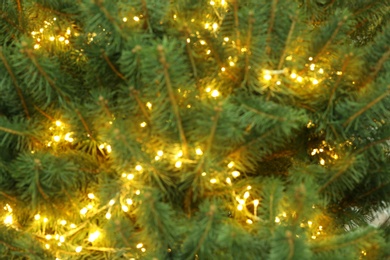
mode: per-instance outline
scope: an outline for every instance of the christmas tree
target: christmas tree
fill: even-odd
[[[376,227],[369,225],[375,213],[390,205],[390,163],[389,151],[390,129],[390,49],[389,0],[332,0],[136,0],[132,1],[74,0],[2,0],[0,7],[0,211],[0,254],[2,259],[376,259],[390,259],[390,220]]]

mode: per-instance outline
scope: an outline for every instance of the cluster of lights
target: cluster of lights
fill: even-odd
[[[66,127],[66,125],[59,120],[57,120],[54,125],[49,128],[50,133],[51,131],[52,136],[52,140],[47,142],[46,145],[49,147],[56,143],[65,142],[72,143],[74,140],[74,138],[72,138],[72,132],[67,132]]]
[[[330,146],[324,139],[318,148],[316,148],[312,149],[311,154],[313,156],[317,155],[316,154],[320,155],[322,153],[326,153],[328,157],[333,158],[331,159],[337,160],[339,157],[337,153],[335,151],[334,147]],[[324,158],[320,157],[319,162],[321,165],[325,165],[326,162]]]
[[[69,38],[71,37],[72,33],[70,27],[68,27],[64,33],[58,35],[54,35],[49,33],[49,36],[44,33],[47,29],[48,30],[52,33],[53,29],[49,29],[49,27],[52,27],[57,19],[55,16],[52,21],[46,21],[45,19],[43,26],[37,30],[32,31],[31,34],[32,38],[35,39],[36,42],[34,46],[34,49],[39,49],[41,46],[42,41],[48,41],[52,42],[56,41],[64,44],[67,45],[70,43]],[[73,35],[77,36],[80,34],[76,33]]]
[[[4,210],[7,212],[4,217],[3,223],[7,226],[11,226],[13,223],[13,217],[12,213],[13,211],[10,205],[8,204],[7,203],[4,207]]]

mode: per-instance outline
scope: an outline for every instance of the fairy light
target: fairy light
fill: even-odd
[[[40,45],[39,44],[35,44],[34,47],[34,49],[39,49],[40,47]]]
[[[293,57],[290,55],[288,56],[286,56],[285,60],[287,61],[291,61]]]
[[[67,224],[67,221],[65,220],[61,220],[60,223],[63,227],[64,226]]]
[[[77,226],[73,223],[71,223],[70,226],[70,228],[75,229]]]
[[[214,184],[218,182],[217,181],[215,178],[211,178],[213,179],[210,179],[210,183]]]
[[[250,195],[250,194],[247,190],[244,194],[244,199],[248,199]]]
[[[210,24],[208,23],[205,24],[205,29],[208,29],[210,26]]]
[[[251,219],[247,219],[246,222],[248,224],[253,224],[253,221]]]
[[[161,157],[162,155],[163,157],[163,153],[164,154],[162,150],[158,150],[160,151],[157,151],[157,155]]]
[[[313,60],[313,57],[309,57],[308,60],[311,61]]]
[[[250,186],[251,185],[247,186],[247,190],[251,190],[253,188]]]
[[[137,248],[139,249],[143,247],[143,243],[139,243],[136,245],[136,249]]]
[[[65,37],[61,36],[60,36],[58,40],[62,42],[63,41],[65,40]]]
[[[133,19],[134,21],[139,22],[140,20],[141,19],[137,16],[134,16]]]
[[[310,64],[310,70],[314,71],[315,69],[315,64]]]
[[[225,5],[226,3],[226,1],[225,0],[221,0],[221,5]]]
[[[144,168],[140,165],[136,165],[135,168],[135,170],[140,171],[144,170],[142,169]]]
[[[325,165],[325,161],[322,157],[320,160],[320,164],[323,165]]]
[[[61,137],[57,135],[53,137],[53,139],[55,142],[59,142],[61,139]]]
[[[65,242],[65,237],[64,236],[60,236],[59,239],[59,240],[61,243]]]
[[[146,105],[149,110],[152,109],[152,103],[151,102],[147,102]]]
[[[133,200],[131,199],[126,199],[126,203],[129,205],[132,205],[133,204]]]
[[[313,223],[311,222],[313,221],[309,221],[307,222],[309,227],[311,227]]]
[[[141,250],[142,252],[146,252],[146,249],[145,248],[141,248]]]
[[[49,39],[50,41],[54,41],[55,39],[55,37],[54,36],[50,36]]]
[[[93,205],[92,204],[88,204],[87,207],[87,209],[91,210],[92,208],[93,210]]]
[[[69,40],[67,38],[65,41],[65,44],[69,44]]]
[[[220,94],[218,90],[213,90],[211,94],[212,97],[218,97]]]
[[[314,235],[310,237],[313,239],[314,241],[317,237]]]
[[[199,148],[197,148],[195,152],[196,152],[197,155],[202,155],[203,153],[203,151]]]
[[[175,163],[175,167],[178,168],[180,168],[182,165],[182,161],[176,161]]]
[[[227,42],[229,41],[229,37],[224,37],[224,41]]]
[[[233,177],[236,178],[240,176],[240,172],[238,171],[233,171],[232,174]]]
[[[7,215],[4,219],[4,224],[8,226],[8,225],[12,225],[13,223],[13,216],[11,215]]]
[[[49,234],[45,236],[46,240],[51,240],[52,239],[52,235]]]
[[[135,193],[136,195],[140,195],[140,190],[136,190]]]
[[[112,149],[110,145],[107,145],[106,147],[107,153],[111,153],[112,151]]]
[[[275,223],[280,223],[280,221],[281,221],[279,217],[275,217]]]
[[[272,78],[273,77],[269,74],[266,74],[262,77],[266,80],[271,80]]]
[[[88,240],[88,241],[93,242],[100,236],[100,232],[99,231],[95,231],[95,232],[90,234]]]
[[[281,85],[281,81],[277,81],[276,83],[277,85]]]
[[[50,245],[49,244],[45,244],[45,248],[48,249],[50,249]]]
[[[207,175],[207,173],[206,172],[202,172],[201,175],[202,177],[203,175],[203,177]]]
[[[320,82],[316,79],[313,79],[312,83],[315,85],[316,85]]]
[[[128,18],[127,17],[123,17],[122,21],[125,22],[129,21],[128,20]]]
[[[230,163],[226,166],[229,168],[233,168],[235,164],[232,160],[231,162],[228,162]]]
[[[297,81],[301,83],[303,80],[304,79],[300,76],[298,76],[297,79]]]
[[[143,128],[146,127],[147,123],[145,122],[143,122],[139,125]]]
[[[232,61],[230,61],[229,64],[229,66],[233,67],[234,65],[235,67],[235,63]]]
[[[239,204],[238,206],[237,204],[237,210],[242,211],[243,209],[243,205]]]
[[[36,214],[34,217],[35,220],[38,220],[42,217],[38,214]]]
[[[135,176],[134,174],[128,174],[127,177],[128,180],[133,180]]]
[[[110,212],[107,212],[105,216],[107,218],[105,219],[110,219],[112,215],[111,214]]]
[[[340,76],[343,74],[342,71],[337,71],[336,74]]]
[[[87,195],[89,199],[94,199],[95,197],[96,196],[92,193],[90,193]]]
[[[200,40],[200,44],[203,45],[207,44],[206,43],[204,40]]]
[[[297,78],[297,74],[296,73],[292,73],[291,72],[290,77],[293,79]]]
[[[88,211],[89,210],[85,207],[81,209],[80,212],[81,215],[85,215]]]
[[[325,73],[323,72],[325,71],[321,68],[317,71],[321,74]]]
[[[214,6],[215,4],[215,2],[214,1],[210,1],[210,5]]]
[[[217,23],[213,23],[212,27],[215,32],[218,28],[218,24]]]
[[[225,72],[226,70],[225,66],[224,68],[223,66],[221,69],[222,72]]]
[[[129,210],[128,206],[124,205],[122,205],[122,209],[124,212],[128,212]]]
[[[211,50],[207,50],[206,53],[208,56],[211,52]]]
[[[227,182],[230,186],[231,184],[232,183],[230,178],[228,176],[226,179],[226,184]]]
[[[187,43],[190,43],[191,41],[190,37],[189,39],[188,37],[186,40]]]
[[[45,217],[43,220],[44,223],[47,223],[48,222],[48,218]]]
[[[109,202],[109,205],[112,206],[115,204],[115,200],[113,199],[112,198]]]
[[[259,204],[259,200],[257,199],[256,198],[253,202],[254,206],[254,215],[257,216],[257,208]]]
[[[77,246],[75,249],[76,252],[79,253],[82,251],[82,246]]]

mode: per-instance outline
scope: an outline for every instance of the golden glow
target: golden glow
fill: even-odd
[[[224,37],[224,41],[227,42],[229,41],[229,37]]]
[[[253,221],[251,219],[247,219],[246,222],[248,224],[253,224]]]
[[[196,149],[196,154],[198,155],[202,155],[203,153],[203,151],[199,148]]]
[[[223,72],[225,72],[226,68],[224,67],[222,67],[221,70]]]
[[[133,203],[132,199],[126,199],[126,203],[129,205],[132,205]]]
[[[228,176],[226,179],[226,183],[231,184],[232,183],[230,178]]]
[[[207,173],[206,172],[202,172],[202,174],[201,174],[203,177],[207,175]]]
[[[271,80],[272,78],[273,77],[269,74],[266,74],[262,77],[266,80]]]
[[[210,1],[210,5],[214,6],[215,4],[215,2],[214,1]]]
[[[313,60],[313,57],[309,57],[308,60],[311,61]]]
[[[250,194],[247,190],[244,194],[244,199],[245,199],[249,198]]]
[[[128,206],[124,205],[122,205],[122,209],[124,212],[128,212],[129,210]]]
[[[213,90],[211,94],[212,97],[218,97],[220,94],[218,90]]]
[[[281,85],[281,81],[277,81],[276,83],[277,85]]]
[[[134,16],[133,19],[134,21],[139,22],[140,20],[141,19],[137,16]]]
[[[325,165],[325,161],[322,157],[320,160],[320,164],[323,165]]]
[[[49,234],[45,236],[46,240],[51,240],[52,239],[52,235]]]
[[[311,64],[310,66],[310,70],[314,71],[315,69],[315,64]]]
[[[125,22],[129,21],[128,20],[128,18],[127,17],[123,17],[122,21]]]
[[[96,196],[92,193],[90,193],[87,195],[89,199],[94,199],[95,197]]]
[[[39,49],[40,47],[40,45],[39,44],[35,44],[34,47],[34,49]]]
[[[112,151],[112,149],[110,145],[107,145],[106,147],[107,153],[111,153]]]
[[[65,40],[65,37],[61,36],[59,37],[59,41],[61,41],[61,42]]]
[[[321,67],[318,72],[321,74],[325,73],[324,72],[324,71]]]
[[[340,76],[341,75],[343,74],[342,71],[337,71],[336,74]]]
[[[311,227],[313,223],[311,222],[313,221],[308,221],[309,228],[310,227]]]
[[[206,43],[204,40],[200,40],[200,44],[203,45],[207,44]]]
[[[111,199],[109,202],[109,205],[112,206],[115,204],[115,200]]]
[[[136,190],[135,194],[138,195],[140,195],[140,190]]]
[[[60,242],[63,242],[61,243],[65,242],[65,237],[64,236],[60,236],[59,238]]]
[[[297,78],[297,74],[295,73],[291,73],[290,77],[294,79]]]
[[[275,217],[275,223],[280,223],[280,221],[281,221],[279,217]]]
[[[158,150],[160,151],[157,151],[157,155],[161,157],[162,155],[163,157],[163,153],[164,154],[162,150]]]
[[[205,29],[208,29],[210,26],[210,24],[208,23],[205,24]]]
[[[53,137],[53,139],[55,142],[59,142],[61,139],[61,137],[57,135]]]
[[[147,250],[145,248],[141,248],[141,251],[144,252]]]
[[[134,179],[135,175],[134,177],[134,174],[128,174],[127,177],[128,180],[130,180]]]
[[[297,81],[301,83],[303,80],[304,79],[300,76],[298,76],[297,79]]]
[[[82,251],[82,246],[77,246],[75,249],[76,252],[79,253]]]
[[[60,223],[61,225],[65,226],[67,223],[67,221],[65,220],[61,220]]]
[[[48,222],[48,218],[45,217],[43,220],[46,224]]]
[[[178,168],[180,168],[182,165],[182,161],[176,161],[175,163],[175,167]]]
[[[100,232],[99,231],[95,231],[95,232],[90,234],[88,240],[88,241],[93,242],[100,236]]]
[[[152,109],[152,103],[148,102],[147,101],[146,106],[149,108],[147,109]]]
[[[316,85],[320,82],[316,79],[313,79],[312,83],[315,85]]]
[[[239,204],[238,206],[237,204],[237,210],[242,211],[243,209],[243,205]]]
[[[207,50],[206,54],[209,55],[211,52],[211,50]]]
[[[218,29],[218,24],[216,23],[215,22],[212,26],[212,27],[214,31]]]
[[[233,177],[236,178],[240,176],[240,172],[238,171],[233,171],[232,174]]]
[[[136,165],[135,168],[135,170],[140,171],[144,170],[142,169],[144,168],[140,165]]]
[[[256,208],[259,204],[259,200],[257,199],[256,198],[253,202],[253,203]]]
[[[310,237],[314,240],[315,238],[316,240],[316,236],[314,235]]]
[[[286,57],[285,60],[290,61],[291,61],[293,57],[290,55]]]
[[[37,213],[34,217],[35,220],[39,220],[41,216],[38,214]]]
[[[229,64],[231,67],[236,65],[235,64],[233,61],[232,61],[230,61]]]
[[[49,244],[45,244],[45,248],[48,249],[50,249],[50,245]]]
[[[107,218],[105,219],[110,219],[112,215],[111,214],[110,212],[107,212],[105,216]]]
[[[234,166],[234,162],[232,161],[230,162],[229,162],[228,166],[227,164],[228,168],[233,168]]]
[[[247,186],[247,190],[251,190],[253,188],[251,186]]]
[[[77,227],[73,222],[71,225],[70,223],[70,228],[75,229]]]
[[[146,127],[147,123],[146,122],[143,122],[139,125],[143,128],[144,127]]]
[[[13,219],[12,215],[7,215],[4,220],[4,224],[7,225],[12,225],[13,223]]]
[[[88,211],[89,210],[85,207],[81,209],[80,212],[81,215],[85,215]]]
[[[217,181],[214,177],[213,179],[210,179],[210,183],[214,184],[218,182]]]

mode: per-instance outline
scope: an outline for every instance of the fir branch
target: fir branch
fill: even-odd
[[[357,199],[358,200],[368,196],[373,193],[385,187],[390,184],[390,181],[387,181],[376,187],[358,196]]]
[[[116,68],[112,63],[108,56],[106,54],[104,50],[103,49],[102,56],[107,63],[111,69],[120,79],[125,80],[126,80],[123,74],[119,72]]]
[[[294,33],[295,28],[298,18],[297,19],[298,13],[298,8],[297,10],[294,17],[290,18],[292,19],[292,21],[288,35],[286,39],[285,46],[281,55],[280,58],[277,69],[280,70],[281,70],[284,64],[286,54],[287,50],[287,47],[290,45],[293,33]]]
[[[384,64],[390,57],[390,49],[388,46],[388,50],[385,52],[383,54],[380,59],[379,59],[377,64],[375,65],[373,73],[370,74],[368,78],[367,76],[366,82],[365,80],[362,84],[362,86],[365,86],[369,84],[375,79],[379,72],[382,68]]]
[[[249,61],[249,57],[251,53],[250,48],[252,40],[253,27],[254,21],[253,14],[254,16],[253,11],[251,11],[249,12],[248,25],[248,29],[246,45],[248,50],[247,51],[245,57],[245,68],[243,84],[248,85],[250,84],[248,82],[249,78],[249,70],[250,66]]]
[[[281,122],[287,121],[287,118],[275,116],[271,114],[266,113],[249,106],[243,103],[241,105],[245,108],[259,115]]]
[[[24,111],[28,119],[30,119],[30,116],[29,111],[27,107],[26,102],[23,95],[20,87],[14,73],[13,72],[8,62],[3,54],[2,48],[0,45],[0,58],[5,66],[8,72],[11,77],[12,81],[20,99],[21,99],[21,102],[24,109]]]
[[[96,140],[93,136],[91,131],[88,126],[85,120],[82,115],[78,109],[74,109],[74,110],[78,116],[84,127],[88,134],[88,137],[92,140],[96,142]]]
[[[288,230],[287,232],[286,230],[286,236],[288,243],[290,251],[289,249],[288,259],[287,257],[288,260],[293,259],[294,255],[294,241],[292,232]]]
[[[0,10],[0,18],[6,22],[17,30],[22,33],[24,33],[24,30],[19,26],[12,21],[14,20],[9,19],[7,15],[7,13],[3,12]],[[16,36],[12,36],[13,39]]]
[[[8,133],[16,135],[25,136],[26,134],[22,132],[21,132],[11,129],[0,126],[0,130]]]
[[[193,73],[196,83],[197,88],[199,89],[199,81],[196,64],[194,59],[194,55],[192,53],[191,46],[190,48],[190,43],[186,42],[186,48],[187,52],[192,68]],[[189,38],[190,35],[187,27],[185,27],[186,37],[187,38]]]
[[[121,31],[120,27],[115,19],[104,6],[103,4],[104,0],[92,0],[96,6],[100,9],[106,18],[108,19],[110,23],[114,25],[114,26],[121,35],[122,36],[123,36],[122,29]]]
[[[193,255],[197,254],[197,253],[200,249],[204,243],[212,227],[213,222],[216,209],[216,206],[212,204],[211,206],[210,204],[210,210],[208,214],[209,218],[205,229],[194,251]]]
[[[2,191],[0,191],[0,195],[5,197],[10,200],[14,202],[15,202],[18,200],[14,197],[9,195]]]
[[[40,113],[47,118],[53,122],[57,121],[52,117],[46,113],[44,111],[34,104],[34,108]]]
[[[153,29],[151,25],[149,17],[150,17],[147,6],[146,0],[141,0],[143,13],[144,18],[146,22],[147,28],[148,29],[150,34],[154,33],[153,32]]]
[[[351,116],[343,123],[343,127],[345,127],[347,126],[354,120],[359,116],[368,110],[373,106],[380,102],[380,101],[386,97],[390,94],[390,84],[388,87],[388,90],[383,94],[375,99],[369,103],[364,107]]]
[[[239,26],[238,9],[238,0],[233,0],[233,4],[234,22],[234,27],[236,35],[236,45],[239,52],[240,52],[241,48],[240,33]]]
[[[158,45],[157,49],[159,53],[160,57],[160,63],[163,65],[164,75],[166,81],[166,85],[171,103],[173,108],[174,113],[176,118],[181,141],[182,145],[183,156],[186,158],[188,157],[188,146],[183,127],[181,117],[179,111],[179,107],[176,100],[172,86],[172,85],[168,69],[169,66],[166,60],[164,50],[162,45]]]
[[[325,189],[336,180],[346,172],[349,168],[355,161],[355,157],[354,156],[348,160],[349,161],[341,166],[343,166],[337,173],[333,175],[331,179],[329,180],[319,188],[319,193],[322,193],[324,190]]]
[[[134,87],[130,87],[130,95],[133,95],[144,116],[147,121],[147,122],[150,126],[150,114],[148,113],[144,104],[140,99],[139,96],[139,91],[137,91]]]
[[[18,14],[18,16],[19,25],[22,29],[23,25],[23,12],[22,7],[21,0],[16,0],[17,4]]]
[[[266,45],[266,53],[269,55],[271,51],[270,43],[271,41],[272,34],[273,28],[275,21],[276,10],[277,6],[278,0],[273,0],[272,2],[271,11],[271,15],[269,20],[269,24],[267,32]]]

